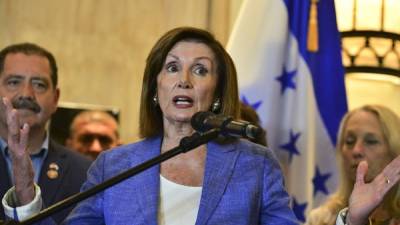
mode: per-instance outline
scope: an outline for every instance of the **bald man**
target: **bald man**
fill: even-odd
[[[118,125],[116,119],[106,112],[102,111],[83,111],[76,116],[73,121],[70,128],[70,133],[69,137],[66,141],[66,146],[90,157],[93,159],[95,159],[101,151],[120,145],[118,130]]]

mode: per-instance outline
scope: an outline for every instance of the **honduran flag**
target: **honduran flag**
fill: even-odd
[[[268,144],[275,152],[281,162],[287,187],[292,199],[292,207],[299,221],[304,222],[308,211],[317,206],[330,194],[336,189],[338,173],[335,155],[335,147],[339,123],[347,108],[344,80],[344,71],[341,59],[340,36],[337,28],[334,5],[334,0],[244,0],[227,46],[228,51],[232,56],[237,67],[241,99],[256,109],[267,132]]]

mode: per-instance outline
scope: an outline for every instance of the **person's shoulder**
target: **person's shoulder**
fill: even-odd
[[[218,145],[210,150],[217,153],[213,154],[227,154],[226,157],[231,156],[235,157],[236,167],[239,170],[247,170],[243,168],[257,169],[259,171],[270,171],[271,169],[280,168],[279,162],[272,151],[268,148],[264,146],[254,143],[246,139],[237,139],[229,143],[225,143],[221,145]]]
[[[94,163],[95,166],[105,167],[105,171],[108,175],[112,175],[117,173],[124,169],[130,168],[144,162],[145,161],[156,156],[160,153],[160,139],[155,139],[151,138],[149,139],[145,139],[129,144],[119,146],[102,152],[97,158]]]
[[[236,143],[235,141],[236,149],[244,154],[254,155],[254,156],[258,157],[262,157],[275,158],[274,154],[272,150],[262,145],[257,144],[246,139],[238,139],[238,140]]]
[[[131,154],[140,155],[147,154],[150,152],[154,151],[154,149],[159,150],[161,142],[161,138],[156,137],[154,138],[148,138],[140,140],[139,141],[124,145],[118,146],[114,148],[105,151],[101,153],[107,156],[107,158],[114,157],[120,157],[126,155],[133,155]]]
[[[136,164],[150,158],[154,157],[160,153],[161,139],[162,138],[157,137],[153,138],[148,138],[140,140],[136,142],[116,147],[102,152],[98,157],[105,161],[103,163],[115,163],[122,164],[125,162],[131,165]]]
[[[313,209],[312,209],[307,217],[307,225],[313,225],[324,224],[328,221],[329,221],[328,224],[334,224],[334,222],[336,219],[337,214],[339,210],[337,210],[334,212],[324,205]]]
[[[55,142],[55,141],[50,140],[49,150],[49,154],[59,154],[61,158],[64,158],[71,162],[76,166],[80,165],[84,167],[89,167],[92,162],[93,161],[89,158],[81,154]]]
[[[341,210],[347,207],[347,198],[344,194],[339,191],[338,190],[337,192],[330,194],[324,202],[319,206],[315,208],[311,209],[307,217],[307,225],[323,224],[333,224],[336,220],[337,215],[339,214]]]

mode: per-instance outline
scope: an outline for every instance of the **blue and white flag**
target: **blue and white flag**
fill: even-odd
[[[336,137],[340,121],[347,109],[344,81],[344,70],[342,65],[340,49],[340,37],[337,27],[333,0],[244,0],[227,47],[237,67],[241,99],[256,109],[267,132],[269,147],[275,151],[282,164],[289,193],[292,197],[292,206],[299,221],[304,222],[308,211],[317,206],[330,194],[336,189],[338,173],[336,164],[335,151]],[[318,22],[316,33],[319,46],[317,52],[310,52],[307,47],[309,23],[311,4],[315,4],[317,13],[313,15]]]

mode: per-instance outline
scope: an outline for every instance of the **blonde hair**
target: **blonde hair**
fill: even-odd
[[[383,135],[388,146],[390,156],[394,159],[396,156],[400,155],[400,118],[392,111],[384,106],[376,105],[365,105],[348,112],[343,118],[340,125],[338,135],[338,142],[336,147],[338,167],[340,168],[340,177],[339,186],[336,192],[329,197],[321,206],[311,211],[308,218],[307,224],[312,225],[330,225],[335,223],[336,216],[340,210],[348,206],[348,201],[354,185],[354,182],[345,171],[345,166],[341,149],[344,143],[344,130],[350,117],[360,111],[372,113],[378,119]],[[396,184],[393,188],[386,196],[381,204],[388,210],[391,215],[400,215],[400,185]]]

